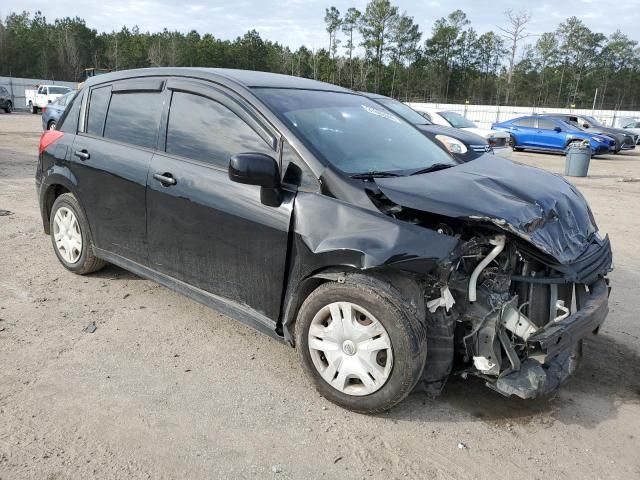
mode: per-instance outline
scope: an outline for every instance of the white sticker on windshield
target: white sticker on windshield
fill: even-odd
[[[401,123],[399,119],[397,117],[390,113],[386,111],[372,108],[365,105],[361,105],[363,109],[369,113],[386,118],[397,123]]]

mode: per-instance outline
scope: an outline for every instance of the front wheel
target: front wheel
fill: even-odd
[[[55,120],[51,120],[48,124],[48,130],[54,130],[56,126],[56,124]]]
[[[426,336],[425,325],[414,314],[407,310],[401,296],[387,285],[369,277],[357,275],[343,283],[326,283],[317,288],[305,301],[301,307],[296,325],[296,344],[304,369],[321,395],[340,406],[361,413],[377,413],[387,410],[405,398],[420,379],[426,359]]]
[[[38,112],[38,108],[31,102],[29,102],[29,108],[31,113],[33,114],[37,114]]]
[[[86,218],[75,196],[69,192],[59,196],[53,204],[50,216],[50,230],[53,247],[57,257],[64,267],[73,272],[81,275],[94,272],[104,267],[106,263],[95,256],[93,248],[93,241]]]

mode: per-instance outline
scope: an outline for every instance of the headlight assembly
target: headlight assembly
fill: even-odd
[[[463,154],[467,152],[467,147],[460,141],[456,139],[446,135],[436,135],[435,138],[445,146],[449,152],[456,154]]]

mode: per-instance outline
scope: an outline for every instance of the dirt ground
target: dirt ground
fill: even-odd
[[[574,181],[591,203],[601,231],[611,234],[616,268],[612,275],[611,312],[599,336],[586,341],[584,364],[572,380],[554,398],[532,401],[504,398],[483,386],[479,380],[452,380],[438,400],[416,393],[386,415],[366,416],[350,413],[322,399],[304,378],[294,350],[169,290],[113,266],[86,278],[69,273],[56,261],[49,237],[43,234],[34,187],[34,172],[41,125],[39,115],[0,115],[0,208],[14,213],[0,218],[0,433],[0,479],[172,478],[391,479],[399,478],[442,479],[520,478],[535,479],[640,479],[640,324],[638,320],[640,272],[640,183],[619,181],[640,177],[640,151],[592,160],[591,177]],[[527,153],[514,155],[515,159],[561,173],[565,157]],[[94,334],[82,331],[92,321],[98,326]]]

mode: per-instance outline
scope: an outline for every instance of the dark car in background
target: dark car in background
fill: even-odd
[[[600,134],[605,135],[615,140],[615,147],[614,154],[624,150],[631,150],[635,148],[637,138],[631,133],[619,128],[608,127],[604,125],[592,116],[587,115],[569,114],[561,114],[551,113],[546,115],[561,120],[594,134]]]
[[[8,90],[4,86],[0,86],[0,109],[4,110],[6,114],[7,113],[11,113],[13,110],[13,101],[11,96]]]
[[[493,153],[492,147],[486,139],[476,134],[452,127],[448,127],[436,125],[414,110],[405,104],[392,98],[377,94],[363,92],[359,92],[363,95],[390,110],[419,129],[423,134],[452,154],[463,161],[468,161],[473,160],[486,153]]]
[[[492,129],[507,131],[511,136],[511,143],[515,151],[525,150],[565,152],[571,143],[581,143],[585,141],[589,143],[594,154],[604,154],[614,151],[616,147],[615,140],[606,135],[588,132],[576,126],[554,117],[538,115],[520,117],[492,125]]]
[[[531,398],[554,391],[576,368],[583,339],[597,331],[608,313],[608,272],[613,268],[610,241],[601,235],[583,195],[559,175],[487,154],[467,163],[454,158],[410,124],[369,99],[344,88],[304,78],[240,70],[187,68],[157,68],[107,73],[88,80],[68,106],[55,129],[45,131],[40,139],[36,184],[44,229],[61,264],[71,272],[88,275],[110,262],[191,297],[297,348],[304,369],[320,394],[341,406],[363,413],[383,412],[404,399],[417,385],[437,395],[451,375],[477,377],[500,394]]]
[[[72,91],[65,94],[46,106],[42,108],[42,124],[43,130],[53,130],[66,107],[73,98],[77,92],[76,91]]]

